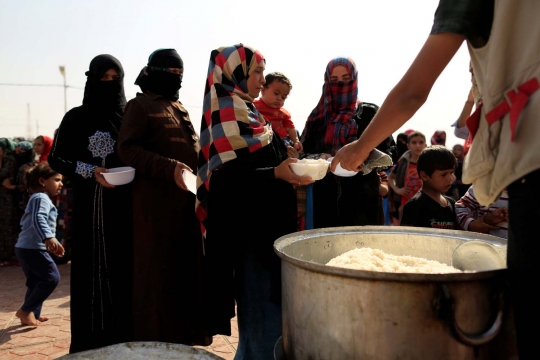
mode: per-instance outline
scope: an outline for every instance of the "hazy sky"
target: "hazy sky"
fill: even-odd
[[[259,49],[267,61],[267,72],[281,71],[292,80],[293,88],[285,104],[299,130],[303,129],[307,117],[320,98],[325,68],[330,59],[337,56],[348,56],[355,60],[359,70],[359,99],[381,105],[387,94],[404,74],[429,34],[438,2],[434,0],[344,0],[337,2],[313,0],[233,1],[199,0],[154,1],[126,0],[103,1],[99,0],[76,1],[58,0],[0,0],[0,83],[45,84],[62,84],[63,80],[58,68],[60,64],[66,66],[67,84],[74,87],[67,90],[67,109],[81,105],[88,64],[94,56],[105,53],[112,54],[120,60],[126,73],[124,80],[127,100],[133,98],[139,89],[133,83],[141,68],[146,65],[149,54],[159,48],[176,48],[184,60],[184,75],[180,98],[188,110],[195,127],[199,129],[204,88],[210,52],[217,47],[243,43]],[[51,136],[64,115],[63,87],[22,87],[0,86],[0,136],[36,136],[36,132]],[[428,139],[438,129],[447,131],[447,146],[463,141],[455,139],[451,125],[460,113],[470,88],[469,57],[464,44],[437,82],[424,106],[401,130],[412,128],[424,132]],[[31,127],[28,126],[28,103],[30,108]]]

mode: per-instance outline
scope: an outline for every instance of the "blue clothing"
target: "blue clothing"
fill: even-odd
[[[44,193],[34,193],[31,196],[21,220],[21,231],[17,242],[15,248],[39,250],[47,250],[43,240],[51,238],[55,238],[56,232],[56,223],[58,212],[48,195]]]
[[[57,267],[50,255],[47,251],[20,248],[16,248],[15,252],[24,273],[27,279],[26,282],[27,290],[24,302],[21,308],[24,311],[33,312],[37,320],[40,316],[43,303],[52,293],[58,284],[60,279],[60,275]]]

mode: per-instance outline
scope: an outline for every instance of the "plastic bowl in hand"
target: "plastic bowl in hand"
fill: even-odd
[[[116,168],[110,168],[108,173],[101,173],[104,177],[107,182],[112,185],[122,185],[130,183],[134,179],[135,173],[135,169],[131,167],[118,167]]]
[[[330,164],[327,160],[320,159],[316,160],[306,159],[302,159],[294,163],[288,164],[293,172],[294,173],[299,176],[307,176],[314,180],[319,180],[325,177],[327,173],[328,168]]]
[[[334,174],[341,177],[349,177],[354,176],[358,174],[358,172],[347,170],[343,169],[340,164],[339,162],[336,167],[335,171],[333,171]],[[333,158],[334,157],[332,157],[327,160],[331,163]]]

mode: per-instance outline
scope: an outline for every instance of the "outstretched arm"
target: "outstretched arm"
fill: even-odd
[[[433,85],[442,72],[453,57],[465,39],[463,35],[451,33],[442,33],[429,36],[416,58],[404,76],[388,95],[381,107],[370,124],[358,140],[347,145],[340,149],[332,161],[331,167],[334,171],[339,162],[345,170],[357,170],[374,148],[411,118],[426,100]]]

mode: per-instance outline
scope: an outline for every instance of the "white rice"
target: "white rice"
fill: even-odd
[[[324,159],[302,159],[297,161],[297,163],[315,164],[327,163],[328,161]]]
[[[424,258],[409,256],[399,256],[388,254],[379,249],[365,248],[358,248],[347,252],[330,260],[326,265],[351,269],[373,271],[399,273],[461,273],[462,271],[451,266],[432,260],[428,260]]]

